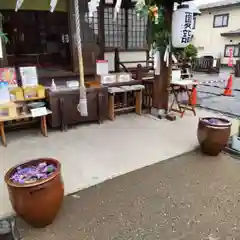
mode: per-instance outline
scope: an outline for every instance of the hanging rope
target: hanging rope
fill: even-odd
[[[79,7],[78,0],[74,0],[75,10],[75,16],[76,32],[76,37],[78,52],[79,55],[82,55],[81,40],[81,35],[80,24],[80,20]]]
[[[77,107],[78,111],[80,112],[82,116],[88,116],[87,102],[86,91],[84,80],[84,68],[83,64],[82,47],[80,23],[79,4],[79,0],[75,0],[74,2],[75,10],[75,15],[76,33],[76,39],[78,52],[79,64],[80,80],[79,78],[80,84],[80,92],[79,103]]]

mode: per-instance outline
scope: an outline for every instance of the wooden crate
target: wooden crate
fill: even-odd
[[[20,87],[14,87],[16,88],[11,88],[10,90],[11,100],[14,101],[22,101],[24,100],[24,96],[23,89]]]
[[[44,99],[45,97],[45,87],[44,87],[40,85],[33,87],[25,87],[23,88],[24,96],[25,100],[29,100]]]
[[[13,102],[11,102],[4,104],[0,104],[0,119],[3,118],[14,118],[18,116],[18,106],[17,104]]]

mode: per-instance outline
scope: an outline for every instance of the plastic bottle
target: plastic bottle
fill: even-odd
[[[51,88],[52,90],[56,90],[57,87],[56,86],[54,79],[52,79]]]

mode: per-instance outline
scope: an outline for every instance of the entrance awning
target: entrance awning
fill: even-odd
[[[236,29],[238,30],[233,30],[228,32],[222,33],[221,32],[221,36],[226,37],[230,36],[228,37],[233,36],[240,36],[240,29]]]

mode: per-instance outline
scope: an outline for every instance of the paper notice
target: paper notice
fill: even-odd
[[[15,9],[16,13],[20,8],[22,5],[24,1],[25,0],[17,0]]]
[[[51,0],[50,5],[50,12],[54,12],[55,9],[57,4],[58,0]]]

